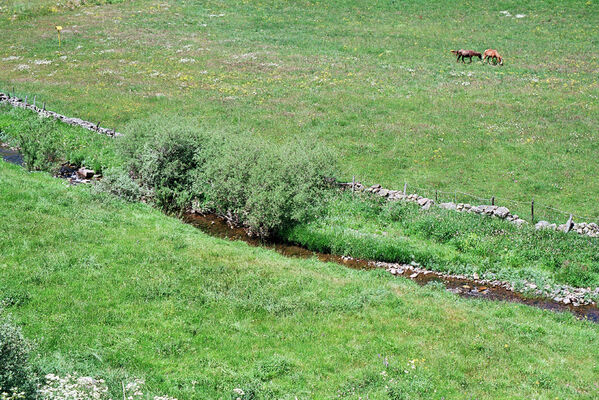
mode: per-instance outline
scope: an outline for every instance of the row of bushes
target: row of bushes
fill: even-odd
[[[117,145],[126,161],[123,167],[107,170],[99,189],[108,191],[130,200],[150,199],[159,207],[169,212],[184,210],[192,207],[216,213],[226,218],[233,224],[247,226],[252,234],[263,237],[270,236],[314,216],[321,207],[330,184],[329,179],[334,173],[333,158],[330,152],[312,142],[300,141],[280,146],[273,145],[256,139],[245,133],[214,132],[203,128],[193,121],[177,117],[168,119],[154,118],[135,122],[129,125],[123,137],[117,139]]]

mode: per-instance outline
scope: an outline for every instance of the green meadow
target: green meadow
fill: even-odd
[[[381,270],[359,271],[312,259],[287,258],[271,250],[208,236],[177,218],[182,210],[197,204],[247,226],[253,233],[275,236],[313,250],[380,261],[417,262],[437,271],[494,276],[509,282],[599,287],[599,239],[516,226],[501,220],[434,209],[424,212],[414,205],[328,190],[328,177],[374,183],[435,197],[480,204],[490,197],[528,219],[531,199],[535,199],[536,217],[564,223],[567,215],[544,208],[549,206],[574,213],[576,221],[595,222],[599,216],[599,165],[596,161],[599,145],[599,9],[596,1],[443,1],[129,0],[0,0],[0,89],[56,111],[126,133],[116,139],[0,105],[0,142],[21,148],[27,168],[0,163],[0,383],[12,380],[9,369],[21,362],[31,376],[80,374],[105,379],[112,399],[122,398],[126,382],[145,379],[144,393],[134,400],[211,399],[595,399],[599,390],[599,332],[597,325],[573,316],[516,304],[459,298],[438,282],[422,287]],[[73,186],[50,176],[65,162],[93,169],[104,176],[97,186]],[[505,59],[505,66],[456,63],[450,49],[497,49]],[[33,345],[29,360],[11,356],[21,350],[14,324]],[[62,26],[60,48],[55,25]]]
[[[486,198],[492,197],[525,215],[534,197],[539,218],[566,219],[567,215],[549,213],[543,206],[551,206],[594,220],[599,214],[599,181],[587,178],[598,174],[595,158],[597,151],[599,12],[597,1],[479,1],[475,2],[415,1],[111,1],[24,1],[12,0],[1,8],[0,87],[46,102],[51,109],[120,129],[129,121],[156,114],[182,113],[199,117],[205,126],[249,131],[259,139],[279,144],[297,136],[313,135],[340,154],[340,177],[401,188],[406,180],[410,188],[437,189],[451,193],[460,191]],[[504,67],[456,63],[449,50],[497,48],[505,59]],[[62,25],[62,44],[59,50],[55,25]],[[520,206],[506,199],[524,202]]]

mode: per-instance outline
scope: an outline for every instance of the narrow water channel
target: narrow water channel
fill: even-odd
[[[449,277],[434,271],[419,272],[406,266],[397,264],[397,274],[414,281],[420,285],[424,285],[432,281],[441,281],[448,290],[464,297],[513,302],[559,312],[571,312],[579,318],[599,323],[599,310],[596,305],[586,305],[578,306],[568,305],[544,298],[529,298],[500,286],[496,286],[470,279],[460,279],[453,277]],[[378,263],[374,261],[362,260],[311,251],[307,249],[293,244],[278,242],[264,242],[248,236],[244,229],[229,227],[225,220],[211,214],[204,215],[194,214],[185,214],[183,220],[210,235],[231,240],[241,240],[253,246],[259,246],[272,249],[287,257],[310,258],[315,257],[322,261],[340,264],[352,269],[364,269],[385,268],[394,265],[387,263]]]
[[[0,157],[4,160],[10,163],[22,166],[24,165],[24,161],[22,155],[16,150],[14,150],[8,147],[2,146],[1,142],[0,145]]]
[[[529,298],[500,286],[496,286],[470,279],[462,279],[446,276],[439,272],[431,271],[414,270],[409,266],[396,264],[396,274],[412,280],[421,285],[434,281],[442,282],[448,290],[464,297],[514,302],[549,310],[561,312],[571,312],[579,318],[599,323],[599,310],[596,305],[575,306],[556,302],[550,299],[542,298]],[[365,260],[361,260],[330,254],[315,252],[294,244],[279,242],[264,242],[248,236],[243,228],[232,228],[222,219],[214,215],[185,214],[183,220],[210,235],[231,240],[241,240],[253,246],[259,246],[272,249],[285,256],[303,258],[311,258],[315,257],[324,262],[331,262],[355,269],[393,268],[393,264]],[[0,156],[3,160],[20,166],[24,165],[23,156],[17,151],[0,145]]]

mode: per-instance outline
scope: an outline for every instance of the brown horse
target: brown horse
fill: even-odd
[[[471,50],[465,50],[462,49],[458,50],[451,50],[451,52],[455,55],[457,55],[457,59],[456,62],[460,62],[460,58],[464,64],[465,63],[464,58],[469,58],[470,59],[470,63],[472,63],[472,57],[477,57],[482,60],[482,54],[478,52]]]
[[[492,49],[488,49],[484,51],[484,53],[483,64],[486,60],[489,64],[493,58],[495,64],[499,64],[499,65],[503,66],[503,60],[502,58],[496,50]]]

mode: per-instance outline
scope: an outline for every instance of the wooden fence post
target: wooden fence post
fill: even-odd
[[[435,202],[438,203],[438,192],[439,191],[435,190]]]
[[[531,221],[534,225],[534,197],[531,201]]]
[[[495,198],[493,195],[491,198],[491,205],[495,205]]]
[[[36,101],[36,95],[34,97],[33,106],[35,109]]]
[[[405,181],[403,190],[403,194],[405,197],[407,190],[407,182],[406,183]]]

